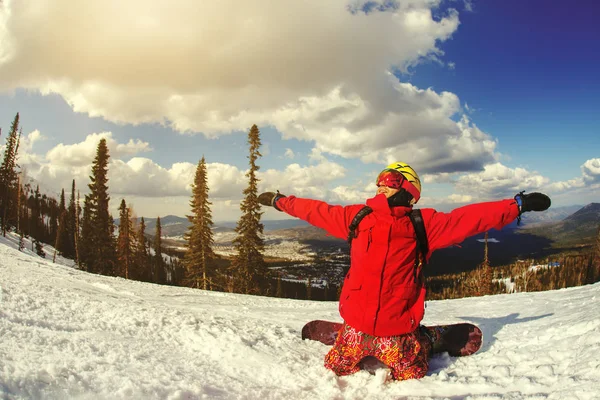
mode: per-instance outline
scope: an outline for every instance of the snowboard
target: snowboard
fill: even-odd
[[[458,323],[456,324],[429,326],[426,327],[428,334],[427,336],[439,338],[433,342],[432,349],[433,354],[437,354],[445,352],[454,357],[467,356],[473,354],[479,350],[482,344],[482,331],[475,325],[468,323]],[[333,345],[336,339],[338,332],[342,327],[343,323],[321,320],[314,320],[305,324],[302,330],[302,340],[315,340],[327,345]]]

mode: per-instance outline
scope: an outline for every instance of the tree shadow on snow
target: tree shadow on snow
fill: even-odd
[[[529,317],[519,318],[519,313],[513,313],[503,317],[486,318],[480,317],[457,317],[461,319],[476,325],[481,329],[483,336],[483,342],[481,347],[476,354],[479,354],[488,351],[497,339],[496,334],[506,325],[525,323],[547,317],[552,316],[552,313]],[[433,357],[430,361],[430,366],[428,375],[438,372],[451,364],[455,358],[449,356],[446,352]]]

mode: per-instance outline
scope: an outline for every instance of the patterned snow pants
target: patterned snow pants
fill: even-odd
[[[367,356],[373,356],[390,368],[394,380],[419,379],[426,375],[431,351],[431,341],[420,329],[402,335],[382,337],[372,336],[356,330],[345,323],[340,330],[332,349],[328,353],[325,358],[325,367],[333,371],[339,376],[352,374],[360,371],[359,362]]]

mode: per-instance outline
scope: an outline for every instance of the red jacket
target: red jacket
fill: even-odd
[[[424,316],[425,288],[420,280],[415,280],[414,263],[416,255],[416,235],[407,214],[411,207],[389,207],[385,195],[379,194],[366,202],[374,211],[364,218],[357,229],[357,237],[353,240],[351,248],[351,267],[344,281],[339,304],[340,313],[345,322],[356,329],[374,336],[391,336],[411,332],[417,328]],[[494,228],[500,229],[514,220],[518,215],[518,208],[514,199],[480,203],[458,208],[449,213],[438,212],[433,209],[421,209],[429,244],[428,260],[433,251],[459,243],[468,237]],[[333,206],[321,201],[298,198],[291,196],[277,200],[277,207],[290,215],[297,217],[325,230],[335,237],[346,239],[348,235],[348,228],[353,218],[365,205]]]

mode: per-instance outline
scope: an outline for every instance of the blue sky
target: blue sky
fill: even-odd
[[[278,189],[287,194],[317,198],[338,204],[361,203],[374,194],[374,177],[388,162],[408,161],[424,180],[421,206],[448,210],[467,203],[511,197],[519,190],[547,192],[556,206],[598,202],[600,190],[600,79],[596,71],[600,60],[600,29],[594,19],[600,8],[594,1],[578,1],[573,5],[543,1],[440,1],[373,2],[339,0],[271,3],[266,0],[205,2],[181,1],[175,7],[166,2],[98,2],[40,1],[33,6],[11,0],[0,5],[0,126],[5,134],[16,112],[20,113],[24,138],[19,159],[27,175],[50,193],[57,193],[75,178],[78,187],[85,192],[94,152],[100,137],[108,137],[110,154],[109,185],[115,211],[122,197],[143,216],[189,213],[190,186],[198,159],[206,156],[215,221],[237,219],[247,165],[246,135],[252,123],[258,124],[262,137],[261,190]],[[269,209],[265,219],[284,217]],[[368,11],[348,12],[349,6]]]

